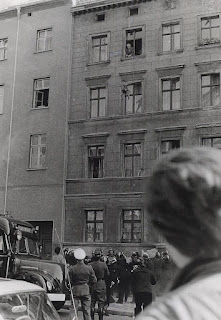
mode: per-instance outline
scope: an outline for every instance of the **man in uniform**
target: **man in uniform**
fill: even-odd
[[[97,278],[97,281],[92,288],[91,295],[91,314],[92,320],[94,320],[95,309],[95,305],[97,301],[98,303],[98,310],[99,320],[103,319],[104,306],[106,301],[106,286],[105,279],[110,276],[109,275],[109,271],[107,266],[106,263],[101,261],[101,259],[102,253],[100,249],[96,249],[93,256],[93,260],[91,263],[91,265],[94,271]]]
[[[91,298],[89,290],[89,285],[93,286],[97,281],[94,271],[91,265],[85,265],[84,261],[86,254],[84,250],[80,248],[79,248],[74,251],[74,256],[77,261],[77,265],[71,266],[70,271],[70,280],[71,282],[76,309],[77,311],[79,303],[81,302],[82,312],[83,310],[83,316],[84,320],[91,320],[90,312]]]

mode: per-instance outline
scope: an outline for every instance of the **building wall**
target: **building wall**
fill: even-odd
[[[221,119],[220,104],[215,107],[202,107],[200,97],[200,77],[201,73],[219,72],[221,63],[220,56],[220,43],[209,46],[198,46],[199,30],[199,23],[201,15],[220,14],[221,8],[219,1],[210,2],[198,0],[176,1],[173,9],[168,7],[165,0],[135,3],[139,8],[139,14],[130,18],[128,4],[120,5],[90,4],[74,9],[73,37],[71,106],[69,120],[69,134],[67,175],[65,243],[73,247],[83,245],[89,255],[96,246],[103,247],[105,253],[109,247],[125,252],[129,256],[133,250],[139,251],[164,244],[151,226],[149,217],[144,211],[144,192],[145,178],[150,174],[153,167],[160,155],[161,140],[177,138],[181,139],[181,147],[188,147],[200,145],[202,137],[211,136],[221,136]],[[127,141],[141,141],[143,148],[142,157],[142,171],[140,177],[128,178],[122,177],[122,144]],[[143,214],[142,222],[143,234],[141,243],[121,243],[122,210],[127,208],[141,209]],[[163,111],[160,96],[160,87],[161,77],[181,75],[181,110]],[[141,114],[124,115],[122,99],[122,80],[131,81],[140,79],[143,84],[143,109]],[[104,243],[86,243],[85,238],[86,218],[85,209],[99,208],[104,210]],[[161,53],[160,49],[161,43],[161,24],[177,20],[181,21],[182,47],[178,52]],[[87,179],[87,145],[100,143],[105,145],[105,177],[98,179]],[[108,90],[108,102],[105,118],[89,119],[89,87],[98,84],[106,83]],[[110,32],[110,62],[89,65],[88,61],[91,36],[106,32]],[[125,29],[143,26],[145,31],[144,42],[144,55],[132,59],[123,59]],[[161,287],[165,287],[165,282],[175,273],[172,265],[165,274],[161,282]],[[96,22],[96,14],[100,12],[105,12],[105,22]],[[95,7],[100,8],[97,12]]]
[[[21,8],[18,48],[14,103],[9,170],[7,201],[7,209],[14,217],[26,220],[52,221],[60,236],[62,232],[63,196],[64,158],[65,148],[66,116],[68,91],[70,51],[71,25],[70,5],[62,0],[53,2],[27,6]],[[30,134],[46,134],[46,170],[29,170]],[[33,97],[34,79],[42,78],[50,76],[49,107],[45,109],[32,109]],[[37,31],[46,28],[52,28],[52,51],[36,53],[36,41]],[[15,53],[11,47],[11,43],[16,34],[9,35],[9,52],[12,52],[5,65],[5,74],[7,70],[7,63],[12,64]],[[6,85],[11,86],[10,80],[6,79]],[[6,86],[6,98],[9,93]],[[0,37],[4,31],[1,28]],[[12,32],[11,27],[6,30]]]

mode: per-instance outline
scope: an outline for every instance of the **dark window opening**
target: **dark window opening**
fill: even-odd
[[[139,29],[129,30],[126,33],[126,42],[125,55],[126,57],[130,57],[137,56],[142,54],[142,43],[143,35],[142,28],[137,28]]]
[[[97,178],[102,178],[104,175],[104,146],[96,146],[92,147],[89,147],[88,152],[88,167],[89,165],[88,172],[88,177],[96,179]]]
[[[96,19],[98,22],[103,21],[105,21],[105,14],[104,13],[102,14],[97,14],[96,17],[98,19]]]
[[[129,11],[130,16],[138,15],[138,8],[130,8]]]
[[[32,14],[30,11],[28,14],[29,17],[33,15]]]
[[[173,140],[165,140],[161,142],[161,154],[167,154],[171,151],[175,149],[179,149],[181,145],[180,140],[181,139],[175,139]]]

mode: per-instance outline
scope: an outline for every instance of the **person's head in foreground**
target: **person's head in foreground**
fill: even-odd
[[[221,151],[216,149],[202,148],[193,148],[191,149],[181,149],[166,156],[159,161],[148,181],[146,199],[147,211],[151,218],[152,224],[164,237],[168,245],[169,252],[174,261],[181,270],[170,291],[154,306],[145,310],[142,319],[167,320],[188,320],[221,319],[221,309],[220,305],[221,297]]]

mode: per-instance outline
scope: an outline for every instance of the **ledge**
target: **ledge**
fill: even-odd
[[[210,49],[217,48],[221,47],[221,43],[216,43],[218,44],[212,44],[197,46],[196,45],[195,50],[197,50]]]
[[[96,80],[107,79],[111,77],[111,75],[99,75],[101,76],[96,76],[86,77],[85,79],[86,83],[87,81]]]
[[[178,53],[176,54],[184,52],[184,48],[181,48],[181,49],[170,51],[164,51],[166,52],[160,51],[158,52],[158,56],[165,55],[175,54]]]
[[[96,65],[101,65],[110,64],[111,60],[105,60],[107,61],[95,62],[88,62],[87,65],[88,67]]]
[[[202,124],[199,124],[195,125],[195,129],[207,128],[216,127],[221,127],[221,123],[206,123]]]
[[[182,126],[178,126],[168,127],[155,128],[155,131],[158,132],[169,131],[184,130],[186,129],[186,125]]]
[[[181,64],[183,65],[168,66],[154,69],[157,71],[171,70],[176,69],[181,69],[185,68],[185,64]]]
[[[31,169],[33,168],[29,168],[25,170],[28,171],[44,171],[48,168],[41,168],[37,169],[39,168],[33,169],[35,168]]]
[[[123,73],[119,73],[120,76],[124,76],[138,74],[143,74],[147,72],[147,69],[143,69],[145,70],[140,70],[127,72]]]
[[[193,63],[196,65],[194,66],[207,65],[215,63],[221,63],[221,59],[219,60],[209,61],[201,62],[197,62]]]
[[[123,57],[122,56],[121,61],[128,61],[135,60],[141,58],[146,58],[146,54],[141,54],[143,55],[137,55],[130,57]]]
[[[99,132],[101,133],[97,133],[87,134],[82,136],[83,138],[87,138],[100,137],[108,137],[110,133],[108,132]]]
[[[147,132],[147,129],[137,129],[133,130],[133,129],[131,130],[121,131],[116,134],[120,135],[124,135],[135,134],[140,134],[144,133],[143,134]]]

